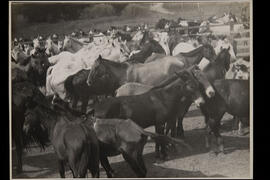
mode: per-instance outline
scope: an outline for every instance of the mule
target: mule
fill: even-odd
[[[175,77],[168,82],[164,83],[160,86],[156,87],[145,93],[140,95],[115,97],[106,99],[95,105],[93,110],[95,117],[102,118],[120,118],[124,119],[129,118],[143,128],[146,128],[150,126],[154,125],[157,133],[162,134],[164,133],[164,124],[167,123],[169,127],[175,126],[175,122],[178,115],[178,111],[179,105],[184,99],[189,98],[196,99],[200,97],[201,98],[199,91],[199,83],[188,70],[183,70]],[[167,156],[163,145],[160,150],[160,144],[156,144],[156,156],[159,157],[161,151],[163,159]]]
[[[29,131],[39,126],[40,126],[47,130],[49,138],[54,148],[55,152],[57,156],[59,168],[59,173],[61,178],[65,178],[65,163],[68,164],[72,172],[74,178],[80,177],[81,178],[85,178],[87,174],[87,170],[89,169],[93,177],[95,178],[99,177],[99,143],[94,130],[91,125],[88,121],[82,121],[82,119],[72,115],[71,113],[65,114],[68,112],[61,112],[61,109],[55,110],[43,105],[37,105],[33,108],[29,108],[25,113],[25,118],[24,127],[25,131]]]
[[[127,163],[131,166],[132,170],[136,173],[137,177],[146,177],[147,171],[144,161],[142,156],[144,147],[147,141],[147,137],[149,136],[157,142],[164,145],[175,144],[179,144],[190,149],[190,146],[185,143],[185,142],[154,133],[148,132],[146,131],[130,119],[102,119],[96,118],[94,125],[94,129],[100,143],[100,159],[101,163],[105,170],[108,177],[113,177],[114,172],[110,165],[107,156],[115,156],[121,154]]]

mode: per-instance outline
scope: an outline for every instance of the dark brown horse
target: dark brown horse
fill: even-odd
[[[141,51],[131,56],[126,62],[134,64],[139,63],[144,63],[149,56],[151,56],[152,53],[166,54],[165,51],[159,43],[155,40],[149,36],[149,31],[145,31],[142,39],[139,44]]]
[[[125,119],[130,118],[140,126],[144,128],[154,125],[157,133],[162,134],[164,133],[164,126],[166,122],[169,128],[174,127],[176,122],[176,118],[178,117],[179,105],[184,100],[187,98],[192,98],[192,101],[196,99],[201,98],[199,91],[200,87],[200,83],[196,80],[191,72],[187,70],[184,70],[179,73],[177,77],[163,83],[159,86],[155,87],[151,90],[145,93],[140,95],[109,98],[95,105],[94,109],[94,113],[95,117],[102,118],[118,118]],[[156,154],[159,158],[160,148],[160,144],[156,144]],[[161,144],[161,152],[163,157],[166,157],[166,153],[164,148]]]
[[[39,144],[42,146],[40,147],[45,147],[46,141],[46,139],[42,138],[32,138],[32,136],[23,133],[23,129],[22,127],[25,119],[24,118],[24,114],[26,110],[29,105],[29,102],[32,101],[39,103],[47,103],[49,104],[43,95],[36,86],[31,83],[32,82],[25,81],[22,81],[12,84],[12,105],[11,109],[12,113],[12,120],[11,118],[12,126],[12,140],[15,142],[17,158],[17,171],[18,173],[22,172],[22,152],[24,147],[33,140]],[[37,131],[36,135],[40,135]]]
[[[183,141],[174,139],[166,136],[148,132],[144,130],[134,122],[129,119],[100,119],[96,118],[94,125],[94,129],[96,133],[100,143],[100,161],[106,172],[108,177],[113,177],[113,171],[110,165],[107,156],[115,156],[121,154],[125,160],[131,167],[134,171],[138,177],[146,177],[147,170],[142,156],[144,147],[147,141],[147,136],[149,136],[154,140],[159,143],[164,145],[177,144],[183,145],[190,149],[188,145]]]
[[[47,106],[38,104],[32,108],[28,108],[25,114],[25,118],[24,129],[27,132],[38,127],[42,127],[48,132],[49,138],[53,146],[58,159],[59,171],[61,178],[65,178],[65,164],[68,164],[72,172],[74,178],[79,177],[84,178],[87,174],[87,170],[89,169],[93,177],[99,177],[99,143],[94,130],[92,127],[92,124],[87,121],[83,121],[80,117],[76,116],[71,113],[67,112],[60,108],[54,110]]]

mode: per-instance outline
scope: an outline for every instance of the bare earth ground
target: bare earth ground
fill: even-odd
[[[204,119],[200,111],[196,107],[192,106],[189,111],[184,120],[184,125],[186,140],[192,147],[194,151],[190,152],[182,147],[178,147],[178,152],[170,152],[169,156],[169,160],[162,162],[155,162],[154,151],[154,142],[149,142],[145,145],[144,154],[145,163],[148,171],[147,176],[148,178],[161,177],[177,177],[181,178],[186,177],[231,177],[248,178],[250,175],[250,141],[249,134],[241,137],[232,132],[232,116],[227,114],[223,117],[221,130],[225,145],[225,154],[214,155],[210,155],[204,145],[205,144],[204,133]],[[23,167],[24,173],[18,176],[14,170],[13,172],[13,178],[59,178],[56,157],[51,146],[44,151],[42,151],[38,148],[33,148],[23,156]],[[135,175],[128,165],[123,159],[121,155],[109,158],[112,167],[116,172],[116,177],[122,178],[135,177]],[[106,175],[104,169],[101,167],[101,177],[105,179]],[[66,177],[72,177],[71,171],[67,167]],[[13,156],[13,171],[16,163],[15,160],[16,156]],[[151,127],[146,130],[154,131],[155,128]],[[91,177],[90,172],[87,177]],[[246,131],[250,131],[247,127]]]

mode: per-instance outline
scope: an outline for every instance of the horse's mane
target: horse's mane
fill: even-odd
[[[178,76],[174,74],[172,75],[168,78],[161,82],[159,85],[155,86],[149,90],[155,90],[163,88],[167,86],[173,82],[178,79]]]
[[[189,57],[191,57],[195,55],[200,52],[203,47],[204,46],[199,46],[199,47],[189,52],[182,52],[179,54]]]
[[[125,63],[116,62],[109,60],[105,59],[101,58],[103,59],[100,59],[103,64],[104,64],[104,63],[112,66],[125,67],[128,65]]]

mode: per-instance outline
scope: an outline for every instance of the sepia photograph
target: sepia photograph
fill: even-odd
[[[165,178],[184,179],[188,178],[217,179],[253,179],[253,11],[252,0],[212,0],[198,1],[189,1],[9,1],[9,117],[10,179],[101,178]]]

